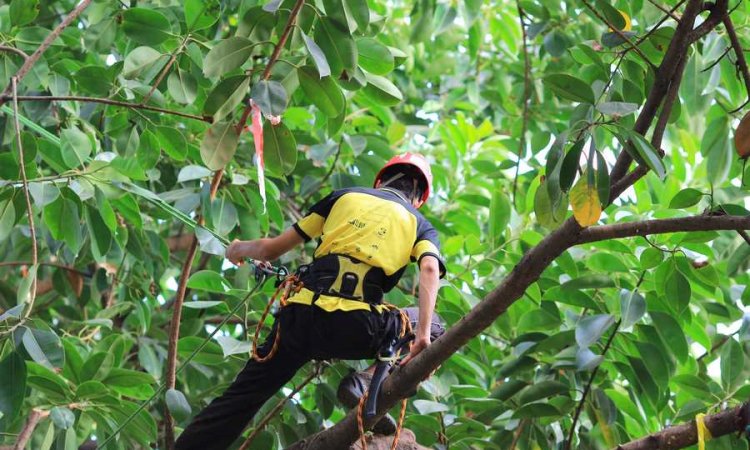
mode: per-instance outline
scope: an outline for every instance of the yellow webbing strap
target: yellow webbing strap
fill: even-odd
[[[698,445],[698,450],[705,450],[705,441],[712,439],[711,433],[705,423],[705,414],[699,412],[695,417],[697,431]]]

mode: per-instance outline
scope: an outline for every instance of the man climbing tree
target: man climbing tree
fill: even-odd
[[[440,258],[437,232],[417,210],[429,198],[432,176],[428,163],[422,155],[406,153],[392,158],[375,177],[374,188],[349,188],[334,191],[312,207],[310,213],[279,236],[248,241],[233,241],[225,256],[237,265],[249,257],[266,264],[308,240],[320,238],[312,263],[301,268],[289,281],[288,298],[282,297],[282,306],[268,339],[260,346],[229,388],[196,416],[176,442],[177,449],[224,449],[234,441],[265,401],[292,378],[298,369],[312,359],[371,359],[385,345],[412,327],[406,323],[415,322],[414,339],[409,358],[420,353],[443,328],[432,321],[440,276],[444,276],[445,268]],[[394,289],[411,258],[419,265],[419,309],[402,312],[390,305],[383,304],[383,294]],[[369,384],[369,371],[345,377],[340,388],[340,397],[347,406],[355,407]],[[391,434],[396,431],[392,419],[384,418],[378,428],[381,433]]]

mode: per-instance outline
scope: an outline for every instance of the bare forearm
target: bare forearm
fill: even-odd
[[[427,263],[420,264],[419,294],[418,298],[419,306],[419,316],[416,333],[417,337],[429,337],[431,328],[432,318],[435,306],[439,284],[439,274],[437,264]]]

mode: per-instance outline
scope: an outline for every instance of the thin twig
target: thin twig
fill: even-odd
[[[0,46],[0,52],[14,53],[24,58],[24,60],[28,60],[29,56],[28,54],[27,54],[23,51],[17,48],[8,46]]]
[[[744,51],[738,37],[730,16],[726,15],[723,20],[724,25],[731,43],[731,48],[733,48],[737,59],[735,64],[742,75],[745,85],[748,97],[750,98],[750,71],[748,67],[747,61],[744,55]],[[740,110],[745,105],[743,103],[742,107],[730,112],[734,113]]]
[[[635,51],[648,65],[654,69],[657,67],[630,38],[615,26],[586,0],[581,0],[588,9],[600,20],[606,24],[609,28],[629,45],[631,49]]]
[[[525,13],[521,5],[519,0],[516,0],[516,4],[522,33],[522,40],[524,63],[524,93],[522,127],[520,138],[513,185],[512,194],[514,205],[517,200],[516,194],[521,160],[526,146],[526,134],[529,118],[529,108],[531,89],[531,70],[528,52],[528,37],[526,27],[524,21]]]
[[[263,73],[262,78],[265,80],[269,79],[273,66],[279,58],[281,51],[285,45],[288,38],[294,26],[297,17],[301,9],[305,3],[305,0],[297,0],[292,10],[291,10],[289,18],[276,46],[273,51],[269,61]]]
[[[58,263],[50,262],[38,262],[37,264],[40,266],[47,266],[59,268],[71,272],[76,273],[82,276],[86,277],[90,277],[93,275],[91,273],[80,270],[73,267]],[[0,267],[11,266],[17,266],[34,265],[33,261],[4,261],[0,263]]]
[[[65,101],[86,102],[99,103],[135,109],[139,109],[156,112],[183,117],[210,123],[214,120],[211,116],[200,116],[162,108],[139,104],[125,102],[103,98],[76,96],[18,96],[18,101],[46,101],[50,102],[55,101]],[[0,98],[0,104],[12,98],[10,95],[2,95]]]
[[[11,80],[11,85],[13,100],[14,122],[15,126],[16,142],[18,148],[19,158],[19,163],[23,186],[23,190],[27,209],[27,216],[29,224],[32,247],[32,266],[37,268],[38,260],[38,244],[37,240],[33,213],[30,196],[28,179],[26,172],[25,155],[23,150],[18,110],[17,93],[17,85],[19,80],[17,76],[13,76]],[[22,320],[28,317],[32,309],[36,295],[37,285],[37,275],[35,270],[33,274],[31,289],[29,293],[28,306]]]
[[[152,95],[157,88],[161,83],[166,75],[167,74],[179,55],[183,50],[187,43],[190,37],[189,33],[183,40],[181,44],[173,53],[168,61],[160,72],[152,86],[148,92],[144,97],[140,104],[143,105],[147,104]],[[205,4],[204,7],[205,10]]]
[[[91,0],[82,0],[44,40],[41,44],[26,60],[19,70],[15,73],[16,82],[19,84],[46,50],[59,36],[65,28],[75,20],[91,2]],[[0,106],[10,99],[4,96],[0,98]],[[8,86],[2,94],[9,94],[12,86]]]
[[[666,21],[673,16],[674,12],[682,6],[687,0],[681,0],[674,6],[645,34],[637,39],[635,43],[637,45],[639,45],[647,39]],[[680,24],[680,19],[676,21]]]
[[[253,430],[238,450],[247,450],[252,442],[257,436],[285,405],[290,400],[296,395],[308,384],[317,377],[319,377],[323,370],[323,366],[316,366],[313,370],[306,378],[285,397],[278,401],[276,405],[268,412]]]
[[[340,155],[342,147],[343,141],[343,136],[339,141],[333,163],[331,165],[325,176],[316,184],[317,188],[313,189],[313,193],[317,191],[320,187],[324,186],[327,181],[330,177],[334,171]],[[306,197],[303,202],[299,209],[304,210],[307,206],[312,198],[312,194]]]
[[[528,419],[523,419],[519,424],[510,447],[509,450],[515,450],[518,442],[525,426],[528,421]]]
[[[674,9],[670,10],[660,4],[654,0],[648,0],[649,2],[650,3],[658,9],[663,12],[677,22],[680,22],[680,18],[675,15],[674,13]]]
[[[32,409],[27,420],[13,447],[13,450],[23,450],[29,441],[36,427],[41,420],[49,415],[49,411],[47,411],[36,409]]]
[[[594,368],[586,385],[584,391],[576,409],[567,440],[565,443],[565,450],[570,450],[576,426],[587,397],[601,364],[599,364]],[[613,331],[608,339],[602,352],[602,356],[605,356],[609,349],[614,338],[618,331],[621,321],[618,320]]]

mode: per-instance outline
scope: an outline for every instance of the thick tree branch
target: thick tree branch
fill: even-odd
[[[709,17],[690,33],[689,38],[690,43],[695,42],[703,37],[715,28],[721,23],[727,15],[728,11],[728,0],[716,0],[716,3],[707,2],[706,4],[710,12]]]
[[[38,48],[29,56],[21,67],[14,76],[19,84],[50,45],[57,39],[64,29],[72,23],[86,8],[91,2],[91,0],[82,0],[44,40]],[[10,94],[11,86],[9,85],[5,90],[3,97],[0,97],[0,107],[9,99],[4,96]]]
[[[79,96],[18,96],[18,101],[39,101],[43,102],[62,101],[89,102],[94,103],[98,103],[129,108],[134,109],[138,109],[162,113],[211,123],[214,119],[210,116],[200,116],[162,108],[145,105],[126,102],[102,98]],[[0,104],[12,98],[10,95],[0,95]]]
[[[506,311],[559,255],[573,245],[580,243],[582,230],[574,219],[568,219],[561,227],[546,236],[538,245],[527,252],[507,277],[478,304],[439,339],[424,350],[407,365],[396,370],[384,383],[378,403],[378,414],[370,420],[365,420],[365,428],[369,429],[382,415],[404,397],[444,361],[470,340],[492,324],[497,317]],[[636,123],[636,131],[644,135],[651,125],[658,109],[668,92],[670,82],[689,47],[688,37],[695,19],[702,7],[702,0],[689,0],[669,48],[658,70],[654,87]],[[294,449],[346,449],[358,436],[355,413],[350,412],[347,416],[332,427],[296,443],[288,448]],[[631,159],[619,162],[620,177],[613,179],[613,200],[640,176],[626,175]]]
[[[681,449],[696,444],[698,440],[695,420],[678,425],[672,426],[660,432],[617,446],[615,450],[672,450]],[[747,421],[743,413],[743,409],[748,408],[748,403],[743,405],[714,414],[705,416],[704,421],[712,436],[714,438],[737,432],[743,431]]]
[[[673,37],[662,61],[656,72],[653,86],[634,126],[634,131],[640,134],[645,135],[653,120],[659,107],[667,94],[675,72],[679,66],[679,61],[686,53],[687,49],[691,42],[688,38],[692,30],[695,19],[701,11],[703,2],[699,0],[689,0],[682,16],[682,20],[678,24]],[[632,161],[632,157],[626,151],[621,151],[610,175],[613,184],[617,183],[625,176]],[[613,191],[609,198],[617,198]]]
[[[724,25],[731,43],[731,47],[734,51],[736,58],[736,65],[743,78],[745,85],[748,97],[750,100],[750,71],[748,67],[747,61],[744,55],[744,50],[739,40],[730,16],[726,15],[723,20]],[[746,105],[748,100],[746,100],[741,106],[732,112],[736,112]]]
[[[750,216],[720,216],[701,215],[679,218],[651,220],[590,227],[580,231],[578,244],[637,236],[644,236],[668,233],[725,230],[741,230],[750,229]]]

